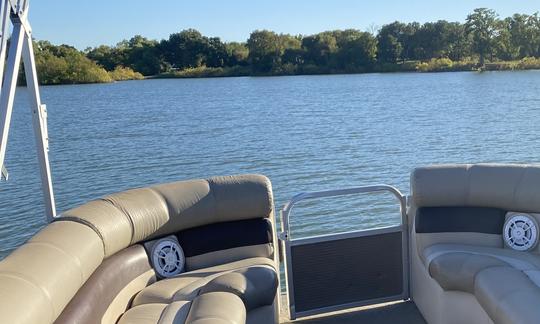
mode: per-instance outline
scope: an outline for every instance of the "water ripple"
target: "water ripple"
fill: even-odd
[[[299,191],[328,189],[380,183],[390,183],[408,193],[409,172],[416,166],[435,163],[476,162],[538,162],[540,154],[538,126],[540,122],[540,72],[410,74],[386,74],[180,80],[154,80],[97,85],[42,87],[43,100],[48,106],[52,169],[58,207],[60,211],[116,191],[163,182],[225,174],[264,173],[272,179],[278,208]],[[0,260],[46,224],[45,220],[27,98],[21,87],[17,96],[6,162],[11,175],[10,182],[0,184]],[[304,202],[296,208],[291,221],[294,236],[298,237],[399,223],[398,206],[390,195],[373,195]]]

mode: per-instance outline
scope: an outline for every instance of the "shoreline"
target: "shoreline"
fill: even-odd
[[[250,66],[240,66],[213,68],[201,67],[163,73],[155,75],[145,76],[138,74],[125,74],[122,78],[101,82],[80,82],[58,83],[42,83],[43,86],[62,85],[91,84],[102,84],[126,81],[166,79],[186,79],[209,78],[246,77],[266,77],[324,75],[338,75],[404,73],[434,73],[457,72],[478,72],[517,71],[540,70],[540,58],[527,58],[517,61],[502,61],[486,63],[483,67],[478,67],[478,64],[472,61],[460,61],[454,62],[445,58],[440,59],[434,59],[425,62],[419,61],[410,61],[395,63],[377,64],[370,67],[364,67],[352,70],[345,69],[341,70],[322,67],[312,67],[308,69],[304,66],[295,66],[294,70],[289,70],[285,71],[281,70],[271,71],[266,73],[254,72]],[[23,82],[20,85],[24,86]]]
[[[503,68],[495,68],[488,63],[484,68],[454,68],[423,70],[414,69],[400,68],[388,70],[379,70],[375,69],[367,71],[329,71],[317,73],[227,73],[216,73],[215,68],[197,69],[200,71],[188,73],[185,71],[179,71],[179,73],[164,73],[156,75],[146,76],[143,78],[119,80],[115,80],[111,82],[70,83],[56,84],[42,84],[46,86],[53,85],[67,85],[90,84],[102,84],[129,81],[168,79],[191,79],[214,78],[243,77],[272,77],[295,76],[305,76],[344,75],[373,74],[408,73],[419,73],[417,74],[432,73],[463,72],[503,72],[540,70],[540,66]],[[512,60],[507,62],[501,62],[493,63],[494,65],[514,63]]]

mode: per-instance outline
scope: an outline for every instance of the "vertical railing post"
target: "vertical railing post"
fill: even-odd
[[[26,81],[28,90],[30,97],[33,125],[38,158],[40,169],[41,180],[47,218],[51,222],[56,216],[56,210],[52,182],[49,158],[48,157],[48,139],[46,119],[46,110],[45,105],[42,105],[36,68],[32,40],[29,32],[24,36],[24,45],[22,54],[25,70]]]
[[[22,25],[16,24],[13,28],[7,62],[7,67],[3,81],[0,94],[0,166],[4,166],[4,162],[9,131],[14,100],[17,83],[24,37],[24,31]]]
[[[48,151],[48,140],[46,114],[45,106],[41,102],[39,87],[31,34],[31,28],[27,20],[28,12],[28,0],[0,0],[1,35],[0,46],[0,78],[3,82],[0,92],[0,178],[7,178],[8,174],[4,164],[10,125],[21,60],[22,56],[30,101],[38,161],[40,166],[41,181],[47,219],[51,222],[56,216],[56,211]],[[6,68],[4,65],[7,43],[9,18],[13,25]]]

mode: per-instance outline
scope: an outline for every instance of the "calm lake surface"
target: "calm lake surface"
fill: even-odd
[[[273,183],[277,210],[295,193],[382,183],[395,185],[405,193],[409,192],[409,173],[416,166],[437,163],[502,162],[540,162],[540,71],[519,72],[411,74],[383,74],[241,78],[156,80],[124,82],[112,84],[42,87],[43,102],[47,104],[49,117],[50,156],[58,210],[62,211],[113,192],[157,183],[227,174],[260,173],[269,176]],[[45,225],[45,219],[26,88],[18,88],[6,163],[10,174],[10,182],[0,184],[0,260]],[[294,210],[291,227],[295,237],[389,225],[399,222],[398,206],[387,193],[374,196],[353,196],[346,199],[325,199],[301,204]]]

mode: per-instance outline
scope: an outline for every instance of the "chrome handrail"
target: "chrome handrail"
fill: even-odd
[[[280,239],[284,240],[288,240],[290,236],[289,217],[294,206],[299,202],[305,200],[317,198],[332,197],[364,193],[385,192],[390,192],[400,201],[400,211],[402,218],[402,224],[406,224],[406,196],[401,193],[396,187],[384,184],[376,185],[364,186],[342,189],[329,190],[312,192],[303,192],[292,197],[283,207],[280,213],[281,228]]]
[[[284,263],[285,267],[286,294],[289,313],[289,318],[292,320],[296,319],[297,315],[294,294],[293,276],[291,266],[292,262],[291,255],[291,245],[295,242],[291,242],[289,220],[293,207],[300,201],[317,198],[331,197],[365,193],[386,192],[392,193],[399,201],[401,218],[400,230],[403,234],[402,239],[403,277],[403,294],[400,296],[403,300],[409,298],[409,277],[408,234],[407,211],[406,209],[407,199],[397,188],[389,185],[381,184],[379,185],[373,185],[342,189],[311,192],[303,192],[292,197],[283,207],[280,213],[281,230],[278,236],[279,240],[280,258]],[[312,314],[322,313],[319,309],[318,311],[306,312]],[[335,307],[335,311],[341,308]]]

